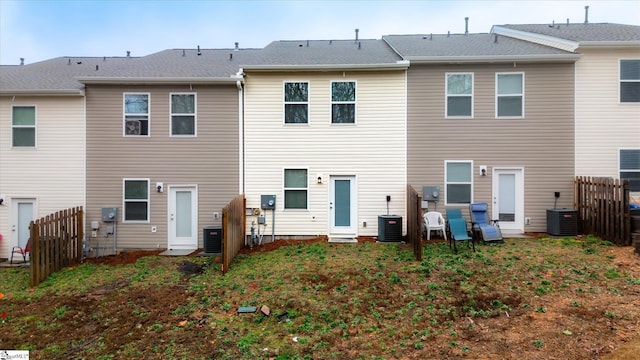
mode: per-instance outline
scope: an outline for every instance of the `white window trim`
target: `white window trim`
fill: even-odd
[[[445,115],[444,113],[446,119],[470,119],[474,118],[474,104],[475,98],[474,94],[475,90],[475,78],[473,72],[446,72],[445,75]],[[472,86],[471,87],[471,94],[448,94],[448,79],[449,75],[471,75]],[[471,115],[467,116],[448,116],[448,98],[451,97],[471,97]]]
[[[622,80],[621,77],[621,65],[622,61],[627,60],[636,60],[640,61],[640,59],[638,58],[620,58],[618,61],[618,103],[623,105],[630,104],[640,104],[640,102],[622,102],[621,99],[621,85],[623,82],[628,83],[640,82],[640,79],[636,80]]]
[[[38,121],[38,110],[36,105],[13,105],[11,111],[11,135],[10,133],[11,139],[11,145],[12,149],[36,149],[38,144],[38,125],[37,127]],[[13,128],[34,128],[34,146],[15,146],[13,142]],[[14,108],[18,107],[30,107],[34,108],[34,125],[32,126],[17,125],[17,126],[13,124]]]
[[[624,172],[640,173],[640,168],[638,169],[622,169],[621,166],[621,151],[625,150],[629,151],[640,151],[640,148],[619,148],[617,152],[617,158],[618,156],[617,162],[617,166],[618,170],[617,175],[618,179],[621,179],[621,173]]]
[[[131,138],[150,137],[151,133],[151,94],[142,92],[124,92],[122,99],[122,127],[123,137]],[[133,115],[140,116],[140,114],[127,114],[125,110],[126,110],[126,106],[125,101],[126,99],[126,95],[146,95],[148,100],[147,124],[147,135],[126,135],[126,115]]]
[[[495,75],[495,117],[498,119],[521,119],[525,117],[525,72],[497,72]],[[521,96],[522,100],[521,111],[521,116],[499,116],[498,111],[498,101],[499,97],[503,97],[504,96]],[[516,75],[519,74],[522,76],[522,88],[520,94],[498,94],[498,75]]]
[[[444,184],[445,202],[445,206],[467,206],[470,204],[464,203],[450,203],[448,199],[448,189],[447,184],[470,184],[470,203],[474,203],[474,175],[473,168],[474,170],[473,160],[445,160],[444,167]],[[471,170],[471,177],[470,182],[447,182],[447,171],[449,163],[469,163]]]
[[[329,97],[330,101],[329,110],[330,117],[329,121],[330,125],[341,126],[352,126],[357,124],[357,120],[358,116],[357,117],[358,108],[357,104],[358,96],[358,84],[356,80],[331,80],[329,88]],[[332,92],[332,87],[333,83],[343,83],[345,82],[351,82],[355,84],[355,88],[354,101],[333,101]],[[354,104],[354,123],[333,123],[333,104]]]
[[[304,166],[288,166],[282,168],[282,209],[287,212],[292,211],[302,211],[307,212],[309,209],[309,177],[310,175],[309,168]],[[299,208],[295,208],[287,209],[285,206],[285,194],[287,190],[305,190],[307,193],[307,201],[306,208],[303,209]],[[305,188],[289,188],[285,187],[285,174],[286,170],[306,170],[307,174],[307,183]]]
[[[169,94],[169,113],[170,111],[169,120],[169,136],[171,137],[186,138],[184,137],[190,138],[197,137],[197,103],[198,105],[197,98],[197,93],[191,92],[175,92]],[[194,135],[174,135],[172,132],[172,128],[173,116],[194,116]],[[194,114],[188,113],[172,113],[172,95],[194,95]]]
[[[151,199],[150,185],[151,183],[149,178],[123,178],[122,187],[122,223],[150,223],[150,216],[151,208],[150,197]],[[127,201],[125,197],[125,183],[128,181],[147,181],[147,199],[146,201],[135,199]],[[126,220],[126,202],[147,202],[147,220]]]
[[[287,80],[283,81],[282,90],[282,124],[286,126],[306,126],[310,125],[311,121],[310,117],[311,111],[311,82],[308,80]],[[285,101],[285,88],[287,83],[307,83],[307,102],[289,102]],[[307,104],[307,123],[286,123],[286,104]]]

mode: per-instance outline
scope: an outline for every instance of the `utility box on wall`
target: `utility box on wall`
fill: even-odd
[[[261,209],[266,210],[264,209],[268,209],[272,210],[275,209],[276,205],[275,201],[276,197],[276,195],[261,195]]]
[[[426,201],[433,201],[435,202],[439,201],[440,195],[440,186],[424,186],[423,189],[423,200]]]
[[[118,209],[114,207],[110,208],[102,208],[101,211],[102,217],[101,217],[103,222],[116,222],[117,220],[117,211]]]

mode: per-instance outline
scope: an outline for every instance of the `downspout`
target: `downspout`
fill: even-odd
[[[244,111],[244,101],[243,80],[238,80],[236,84],[238,91],[238,99],[239,133],[239,160],[239,194],[244,194],[245,190],[244,173],[245,169],[244,168]],[[241,78],[245,75],[244,74],[241,68],[237,75]]]

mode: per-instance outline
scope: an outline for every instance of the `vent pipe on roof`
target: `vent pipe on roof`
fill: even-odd
[[[432,40],[433,39],[433,35],[431,32],[429,39]]]
[[[200,56],[202,54],[200,48],[199,44],[197,47],[197,55]]]
[[[588,24],[588,14],[589,6],[587,6],[589,5],[585,6],[585,19],[584,24]]]
[[[498,36],[499,35],[495,34],[494,43],[498,43]]]
[[[182,52],[182,57],[186,57],[186,51],[184,48]]]
[[[308,39],[306,42],[306,47],[309,47],[309,43],[310,43]]]
[[[468,25],[469,17],[465,17],[465,35],[468,35]]]
[[[69,58],[68,61],[68,65],[71,65],[71,58]]]
[[[229,61],[232,61],[233,59],[233,53],[229,53]]]
[[[24,65],[24,61],[25,59],[24,58],[20,58],[20,65]]]
[[[239,42],[236,42],[234,43],[235,45],[234,51],[238,51],[239,49]]]
[[[447,37],[450,37],[450,31],[447,32]]]
[[[355,31],[355,42],[357,42],[359,38],[359,29],[356,28]]]
[[[358,41],[358,48],[360,51],[361,47],[361,43],[362,42]]]
[[[570,21],[568,17],[567,19],[567,26],[571,25],[570,24]]]
[[[106,56],[103,56],[103,62],[106,62]]]
[[[332,40],[329,40],[329,45],[332,45]]]
[[[95,70],[98,71],[99,69],[99,65],[96,65],[96,66]]]
[[[126,57],[129,58],[130,56],[131,51],[130,53],[130,51],[126,51]]]

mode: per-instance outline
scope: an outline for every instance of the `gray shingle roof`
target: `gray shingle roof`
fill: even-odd
[[[384,64],[393,65],[402,60],[382,39],[363,39],[358,41],[352,40],[294,40],[274,41],[265,47],[262,54],[263,65],[287,66],[324,65],[361,65]]]
[[[516,58],[528,59],[541,58],[570,58],[575,57],[571,53],[561,50],[516,39],[492,34],[450,34],[419,34],[415,35],[388,35],[383,37],[394,49],[406,59],[414,61],[419,60],[443,61],[466,60],[470,61],[474,59],[483,60],[493,59],[498,60],[502,58],[512,60]]]
[[[640,26],[609,23],[572,23],[568,24],[559,23],[557,24],[509,24],[500,26],[505,28],[554,37],[577,42],[593,42],[597,41],[606,42],[617,42],[640,41]]]

